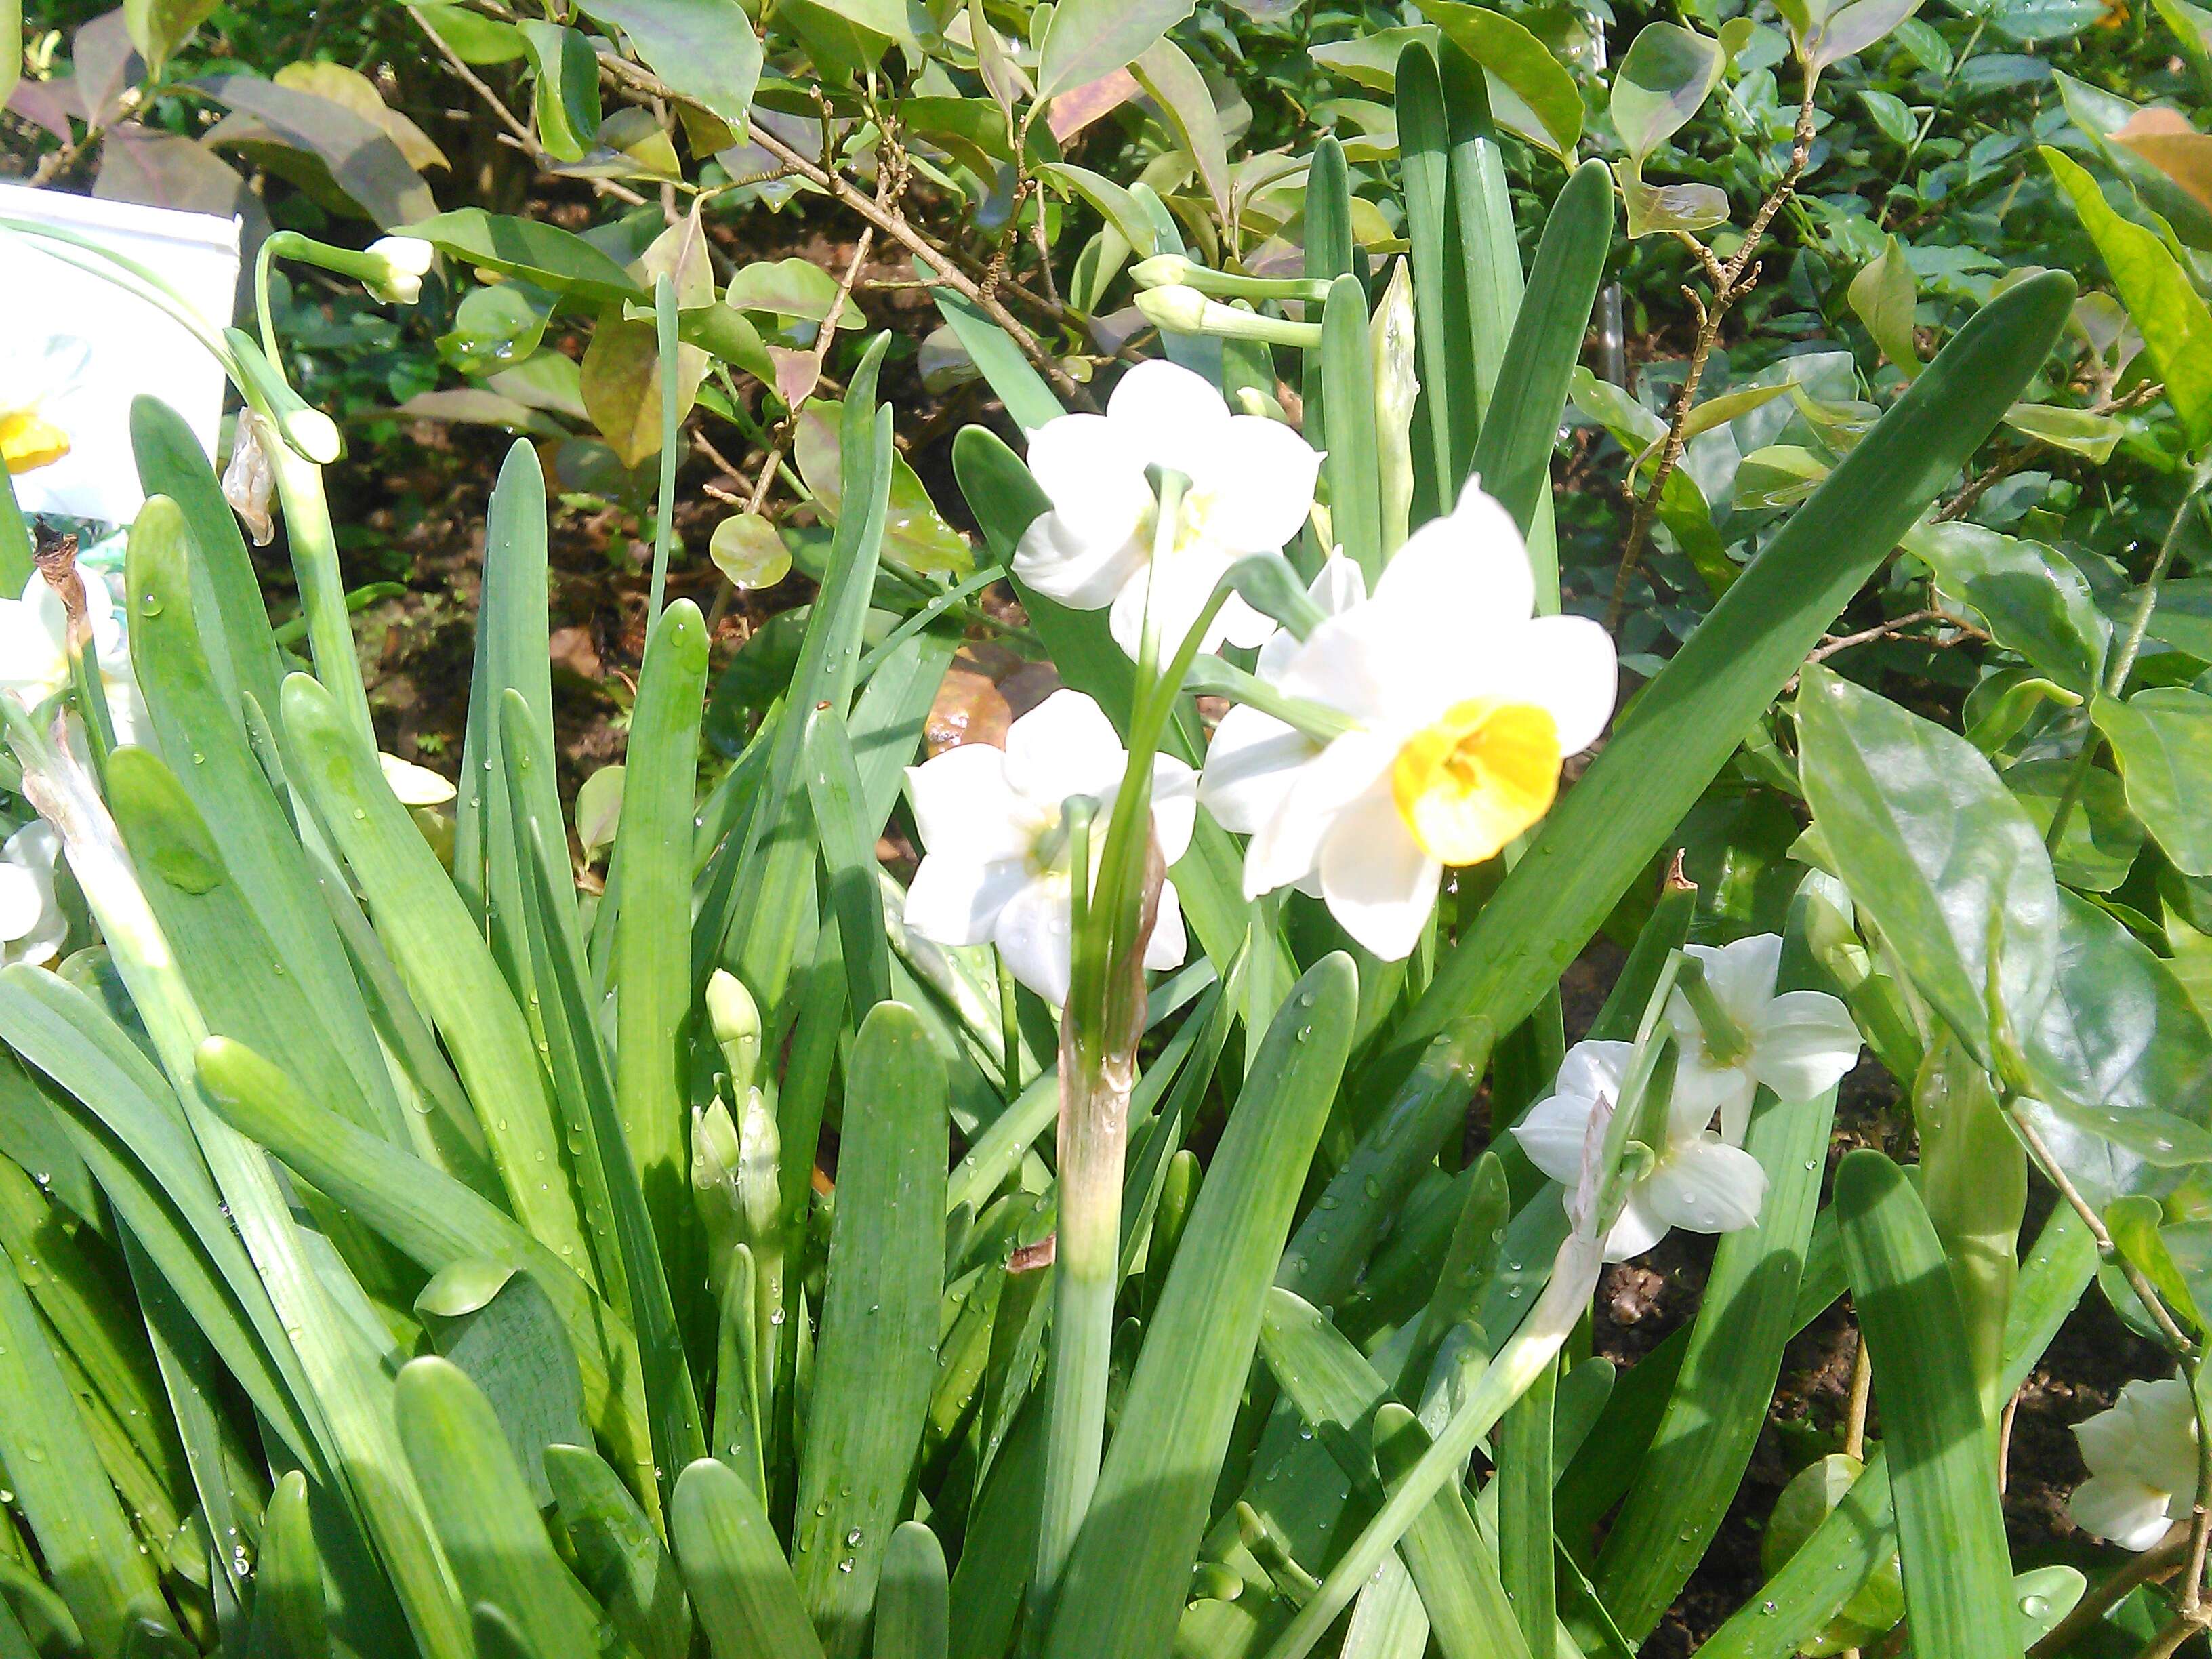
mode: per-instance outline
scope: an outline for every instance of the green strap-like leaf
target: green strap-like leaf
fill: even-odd
[[[1612,178],[1601,163],[1591,161],[1572,173],[1552,208],[1528,276],[1528,291],[1516,313],[1499,371],[1499,381],[1513,389],[1513,404],[1492,409],[1481,428],[1472,464],[1486,490],[1498,499],[1528,532],[1533,526],[1540,501],[1549,495],[1549,464],[1572,371],[1578,359],[1608,247],[1613,220]],[[1556,586],[1556,574],[1540,571],[1540,586]]]
[[[394,1388],[392,1406],[400,1440],[468,1604],[487,1603],[512,1618],[533,1650],[544,1655],[598,1652],[599,1613],[555,1553],[527,1485],[513,1457],[491,1405],[459,1368],[440,1357],[413,1359],[401,1370]]]
[[[697,1255],[684,1135],[691,993],[690,844],[695,811],[698,738],[708,663],[707,628],[695,605],[681,599],[665,609],[653,629],[641,673],[626,765],[617,848],[623,848],[621,905],[613,941],[613,977],[617,988],[616,1088],[622,1127],[659,1249],[680,1282],[691,1283]],[[693,1448],[667,1448],[663,1455],[674,1459]],[[558,890],[540,898],[557,907]]]
[[[798,1589],[757,1493],[725,1464],[704,1458],[685,1469],[677,1482],[671,1512],[673,1543],[701,1625],[706,1632],[715,1659],[822,1659],[823,1648],[807,1619]]]
[[[2010,1607],[2012,1576],[1999,1492],[1994,1433],[1984,1415],[1964,1341],[1957,1302],[1940,1242],[1904,1171],[1878,1152],[1863,1150],[1848,1154],[1837,1172],[1835,1200],[1855,1291],[1855,1304],[1870,1356],[1889,1464],[1909,1619],[1919,1648],[1959,1659],[2019,1659],[2020,1630],[2002,1611]]]
[[[289,1079],[260,1055],[236,1042],[216,1037],[200,1051],[200,1079],[220,1110],[240,1130],[349,1209],[428,1272],[436,1273],[460,1262],[482,1260],[529,1272],[552,1301],[576,1348],[586,1401],[599,1431],[638,1469],[650,1474],[651,1449],[635,1378],[636,1351],[629,1332],[571,1267],[488,1202],[435,1170],[305,1101]]]
[[[583,1447],[554,1444],[543,1448],[544,1466],[580,1579],[623,1636],[643,1659],[685,1659],[692,1634],[688,1601],[675,1565],[653,1525],[616,1474],[597,1454]]]
[[[948,1577],[944,1553],[933,1529],[920,1522],[908,1522],[895,1530],[886,1559],[876,1612],[873,1659],[947,1659],[949,1649]]]
[[[264,1521],[261,1550],[256,1564],[253,1626],[261,1651],[302,1659],[326,1659],[332,1650],[323,1587],[322,1571],[312,1528],[307,1482],[297,1470],[286,1474],[272,1493]]]
[[[1360,566],[1370,592],[1380,578],[1384,556],[1373,388],[1376,371],[1370,347],[1365,287],[1355,275],[1337,276],[1322,308],[1320,355],[1327,417],[1322,469],[1334,534],[1345,552]]]
[[[1260,1341],[1271,1370],[1301,1417],[1356,1481],[1389,1483],[1426,1443],[1391,1395],[1387,1380],[1312,1306],[1279,1286],[1269,1293]],[[1408,1530],[1401,1544],[1440,1650],[1450,1659],[1524,1656],[1530,1651],[1498,1571],[1498,1554],[1478,1534],[1462,1491],[1443,1490]],[[1368,1447],[1379,1439],[1387,1468],[1379,1474]],[[1550,1566],[1549,1528],[1544,1534],[1546,1570]],[[1395,1413],[1387,1425],[1380,1414],[1395,1407]]]
[[[944,1194],[949,1147],[944,1064],[915,1014],[900,1004],[881,1003],[867,1014],[855,1039],[848,1078],[836,1206],[799,1480],[795,1574],[805,1604],[831,1659],[858,1659],[890,1539],[906,1500],[934,1375],[943,1276]]]
[[[518,1218],[578,1273],[588,1275],[592,1269],[532,1035],[485,943],[431,848],[386,782],[370,744],[351,728],[332,694],[307,676],[295,675],[286,684],[283,708],[304,789],[366,892],[379,924],[379,933],[444,1036],[473,1103]]]
[[[54,1358],[10,1252],[0,1248],[0,1395],[11,1402],[0,1417],[0,1465],[6,1468],[21,1512],[39,1547],[47,1574],[96,1656],[118,1655],[131,1626],[144,1620],[174,1640],[174,1626],[154,1575],[112,1489],[74,1396]]]

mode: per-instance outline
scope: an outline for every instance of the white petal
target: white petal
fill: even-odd
[[[1668,1134],[1672,1142],[1688,1142],[1706,1131],[1718,1115],[1723,1139],[1741,1146],[1755,1095],[1756,1083],[1749,1072],[1739,1066],[1714,1065],[1704,1050],[1701,1038],[1694,1032],[1678,1047],[1674,1091],[1668,1110]]]
[[[1147,945],[1143,964],[1148,970],[1164,971],[1182,966],[1188,953],[1187,933],[1175,884],[1171,880],[1163,883],[1153,930]]]
[[[1297,773],[1281,808],[1256,832],[1248,848],[1244,872],[1244,891],[1249,898],[1303,881],[1318,869],[1322,847],[1342,811],[1387,773],[1395,751],[1357,732],[1339,736]]]
[[[1065,881],[1034,880],[1019,888],[1000,911],[992,937],[1016,979],[1056,1008],[1066,1003],[1071,972],[1071,914]]]
[[[0,940],[15,941],[31,934],[45,915],[51,900],[51,887],[31,869],[12,862],[0,864]]]
[[[1634,1050],[1633,1043],[1621,1041],[1585,1040],[1569,1048],[1560,1064],[1555,1085],[1559,1091],[1595,1098],[1601,1096],[1617,1103]]]
[[[9,963],[21,962],[40,966],[50,964],[58,956],[68,933],[68,919],[58,906],[51,907],[30,932],[0,946],[0,957]]]
[[[1639,1196],[1655,1214],[1670,1224],[1705,1234],[1737,1231],[1756,1221],[1766,1187],[1765,1173],[1750,1154],[1715,1138],[1674,1147],[1639,1186]]]
[[[1309,594],[1325,617],[1340,615],[1365,600],[1367,592],[1364,572],[1354,560],[1337,550],[1329,554],[1309,588]]]
[[[1199,787],[1199,800],[1224,828],[1240,834],[1253,834],[1285,802],[1299,769],[1322,752],[1319,745],[1286,723],[1250,707],[1232,707],[1216,728],[1208,748]]]
[[[1510,1132],[1535,1167],[1545,1175],[1571,1188],[1577,1178],[1590,1119],[1597,1106],[1595,1098],[1565,1091],[1547,1097],[1533,1104]]]
[[[1755,1076],[1784,1102],[1808,1102],[1837,1084],[1856,1065],[1861,1048],[1860,1036],[1846,1006],[1839,999],[1819,991],[1796,990],[1781,994],[1768,1003],[1753,1036],[1753,1067]]]
[[[1578,754],[1599,738],[1612,714],[1618,693],[1618,661],[1613,641],[1598,623],[1577,616],[1552,616],[1535,618],[1487,637],[1481,661],[1470,675],[1469,692],[1479,690],[1516,702],[1534,704],[1553,714],[1562,756]]]
[[[1357,942],[1385,961],[1402,960],[1419,941],[1435,903],[1443,867],[1416,842],[1398,810],[1387,781],[1383,779],[1341,811],[1322,844],[1319,867],[1324,897],[1333,916]]]
[[[1606,1238],[1603,1253],[1606,1261],[1626,1261],[1653,1249],[1665,1237],[1669,1226],[1651,1210],[1639,1189],[1632,1192]]]
[[[1503,507],[1470,481],[1453,513],[1429,521],[1410,537],[1387,565],[1375,591],[1376,601],[1463,619],[1468,624],[1489,626],[1528,619],[1534,608],[1534,578],[1522,538]]]
[[[1237,647],[1249,648],[1265,646],[1284,631],[1272,618],[1249,604],[1240,595],[1233,592],[1228,595],[1218,615],[1215,629],[1210,631],[1204,648],[1214,649],[1215,641],[1210,635],[1218,631],[1220,639]]]
[[[2194,1411],[2186,1384],[2177,1379],[2133,1382],[2124,1389],[2115,1413],[2127,1429],[2120,1469],[2150,1486],[2183,1493],[2193,1492],[2196,1483],[2196,1444]]]
[[[1260,416],[1232,416],[1217,436],[1193,483],[1208,494],[1203,525],[1208,537],[1240,553],[1278,550],[1304,526],[1313,500],[1322,455],[1286,424]]]
[[[1194,830],[1197,800],[1198,775],[1188,763],[1170,755],[1160,754],[1154,757],[1152,801],[1153,830],[1164,861],[1170,866],[1181,860],[1188,851]]]
[[[380,750],[378,757],[382,774],[389,787],[403,805],[411,807],[435,807],[453,800],[458,793],[454,784],[434,771]]]
[[[1195,373],[1164,360],[1147,360],[1130,368],[1115,386],[1107,405],[1107,417],[1119,430],[1123,441],[1146,462],[1188,473],[1212,456],[1231,418],[1225,402],[1211,383]]]
[[[954,946],[978,945],[989,939],[1003,908],[1031,878],[1025,861],[1018,859],[979,861],[954,854],[938,854],[924,857],[909,886],[903,911],[904,924],[910,931],[942,945]]]
[[[1767,1003],[1773,998],[1783,942],[1778,935],[1768,933],[1748,936],[1721,947],[1690,945],[1686,952],[1702,963],[1707,984],[1720,1004],[1749,1035],[1758,1030]]]
[[[2069,1516],[2082,1530],[2125,1549],[2140,1552],[2154,1547],[2169,1530],[2168,1494],[2124,1477],[2095,1475],[2076,1486],[2067,1501]]]
[[[1405,703],[1407,671],[1415,667],[1397,617],[1370,603],[1322,622],[1290,657],[1277,681],[1287,695],[1318,702],[1364,721],[1382,721],[1388,717],[1395,702]]]
[[[1059,515],[1073,522],[1086,540],[1126,539],[1135,533],[1154,503],[1152,489],[1145,475],[1146,456],[1122,426],[1098,415],[1072,414],[1050,421],[1030,434],[1027,458],[1028,468]]]
[[[2073,1426],[2085,1465],[2094,1474],[2114,1474],[2124,1469],[2131,1440],[2131,1426],[2129,1414],[2118,1408],[2100,1412]]]
[[[1012,790],[1038,807],[1054,810],[1070,795],[1091,795],[1105,803],[1122,781],[1127,756],[1110,720],[1093,700],[1080,691],[1062,688],[1014,721],[1006,733],[1005,777]]]
[[[59,601],[54,602],[51,617],[38,594],[21,601],[0,601],[0,688],[22,690],[33,702],[55,694],[67,681],[67,668],[61,641]],[[48,593],[42,579],[33,576],[33,581]]]
[[[1105,607],[1144,568],[1148,555],[1145,539],[1135,530],[1124,533],[1109,524],[1102,528],[1052,512],[1042,515],[1031,524],[1017,547],[1011,568],[1017,579],[1036,592],[1075,610],[1095,610]]]
[[[1128,580],[1113,603],[1109,626],[1116,642],[1133,660],[1138,658],[1148,612],[1158,633],[1159,659],[1164,664],[1176,653],[1227,569],[1231,560],[1226,551],[1202,544],[1182,549],[1165,560],[1153,560]],[[1212,650],[1227,634],[1226,605],[1201,638],[1200,650]]]
[[[1354,561],[1340,552],[1330,552],[1307,591],[1324,619],[1340,615],[1365,600],[1366,592],[1364,574]],[[1278,629],[1261,647],[1255,670],[1261,678],[1272,681],[1280,678],[1303,643],[1286,629]]]
[[[969,862],[1019,858],[1028,852],[1038,827],[1036,811],[1007,785],[1006,753],[988,744],[967,744],[951,748],[905,774],[919,836],[926,852],[950,854]]]

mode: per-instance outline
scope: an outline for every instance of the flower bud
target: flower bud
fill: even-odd
[[[364,285],[372,296],[387,304],[411,305],[419,301],[422,277],[430,268],[436,252],[432,244],[422,239],[403,235],[383,237],[372,243],[366,252],[382,261],[386,274],[363,277]]]
[[[1401,258],[1371,319],[1371,353],[1376,374],[1374,399],[1386,556],[1402,544],[1408,533],[1413,485],[1411,428],[1419,388],[1415,360],[1415,316],[1409,261]]]
[[[722,1053],[732,1090],[741,1096],[752,1089],[756,1081],[762,1044],[762,1028],[757,1006],[740,979],[719,969],[710,976],[705,999],[710,1028]]]
[[[1148,289],[1187,285],[1197,268],[1187,257],[1178,254],[1163,254],[1151,257],[1132,267],[1131,275],[1140,288]]]
[[[1136,308],[1158,327],[1167,331],[1204,334],[1308,348],[1319,345],[1321,331],[1318,323],[1291,322],[1208,299],[1194,286],[1174,285],[1140,291],[1135,297]]]
[[[1206,330],[1212,304],[1194,288],[1182,284],[1172,284],[1139,291],[1135,299],[1136,307],[1147,319],[1163,330],[1194,334]]]

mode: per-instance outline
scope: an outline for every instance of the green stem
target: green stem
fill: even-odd
[[[994,951],[1002,1049],[1002,1083],[1004,1097],[1010,1104],[1019,1097],[1024,1084],[1022,1071],[1016,985],[1012,969],[1003,952]]]
[[[1288,695],[1277,686],[1219,658],[1203,654],[1194,662],[1183,688],[1196,695],[1216,695],[1227,697],[1285,722],[1315,741],[1323,744],[1357,727],[1357,721],[1323,703]]]

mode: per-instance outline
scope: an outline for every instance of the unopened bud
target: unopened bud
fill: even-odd
[[[1319,324],[1292,322],[1209,300],[1194,287],[1179,284],[1142,291],[1134,297],[1138,310],[1158,327],[1167,331],[1202,334],[1302,347],[1318,346],[1322,334]]]
[[[1188,284],[1197,267],[1187,257],[1178,254],[1153,255],[1131,268],[1131,275],[1140,288],[1152,289]]]
[[[414,305],[420,298],[422,277],[429,270],[436,252],[429,241],[410,236],[387,236],[373,242],[366,252],[383,263],[384,274],[363,276],[364,286],[373,296],[388,304]]]
[[[1198,289],[1185,284],[1170,284],[1140,291],[1134,299],[1138,309],[1150,321],[1161,329],[1194,334],[1206,330],[1211,303]]]
[[[1386,556],[1403,544],[1409,532],[1413,483],[1411,430],[1419,386],[1416,368],[1415,315],[1409,260],[1401,259],[1370,321],[1371,353],[1376,374],[1374,401]]]
[[[757,1006],[742,981],[725,970],[716,969],[709,978],[705,998],[710,1029],[721,1052],[732,1089],[740,1097],[753,1088],[757,1079],[762,1044],[762,1026]]]

